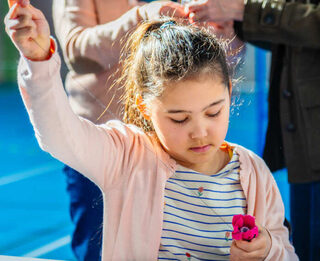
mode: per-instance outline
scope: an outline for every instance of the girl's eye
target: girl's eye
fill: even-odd
[[[207,114],[208,117],[216,117],[220,114],[221,110],[220,109],[217,113],[211,114]]]
[[[171,120],[175,123],[181,124],[185,122],[188,118],[186,117],[185,119],[181,120],[176,120],[171,118]]]

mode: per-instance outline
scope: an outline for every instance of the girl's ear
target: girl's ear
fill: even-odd
[[[150,120],[150,115],[147,109],[146,104],[145,104],[143,99],[141,95],[137,93],[135,103],[137,106],[140,112],[144,118],[144,119],[149,120]]]

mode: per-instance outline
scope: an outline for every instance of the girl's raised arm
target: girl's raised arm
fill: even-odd
[[[120,169],[122,165],[122,160],[127,160],[131,157],[127,153],[126,147],[132,144],[135,134],[122,124],[117,122],[103,126],[97,126],[90,122],[80,118],[73,113],[64,90],[60,74],[60,57],[54,50],[55,42],[50,39],[49,26],[42,12],[31,6],[28,1],[18,0],[20,1],[10,1],[11,7],[5,19],[6,30],[15,45],[20,52],[22,57],[19,64],[18,75],[19,87],[38,141],[42,149],[49,152],[53,156],[87,176],[103,189],[113,185],[124,172]],[[104,178],[107,173],[108,179]]]

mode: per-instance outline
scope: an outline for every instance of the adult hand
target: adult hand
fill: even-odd
[[[139,7],[139,14],[142,20],[157,19],[161,17],[162,16],[166,16],[183,19],[187,19],[189,14],[185,12],[185,7],[181,4],[170,1],[153,1],[155,2],[148,3],[143,5]]]
[[[241,21],[243,20],[244,4],[244,0],[196,0],[189,3],[186,7],[186,11],[188,11],[191,18],[195,21],[203,21],[201,22],[207,21],[222,22],[232,20],[236,20]]]
[[[16,47],[25,57],[32,60],[39,61],[47,59],[49,55],[50,51],[50,31],[49,26],[42,12],[34,7],[30,4],[29,0],[10,0],[8,1],[10,9],[4,20],[6,31],[9,36]]]
[[[266,229],[257,224],[257,225],[259,229],[259,234],[257,238],[255,238],[249,242],[242,240],[233,240],[230,250],[230,260],[233,261],[261,261],[265,259],[269,253],[271,246],[271,238],[269,234]]]

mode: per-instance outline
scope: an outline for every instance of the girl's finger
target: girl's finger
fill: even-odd
[[[8,0],[8,5],[10,9],[14,4],[18,3],[16,4],[23,6],[21,7],[25,7],[31,2],[28,0]]]
[[[37,36],[37,34],[34,28],[30,26],[29,27],[25,27],[21,29],[17,30],[13,30],[10,32],[10,36],[12,40],[16,45],[19,50],[25,50],[22,52],[28,53],[28,51],[25,51],[31,48],[27,46],[31,43],[33,44],[32,42]]]
[[[241,260],[242,256],[246,253],[244,251],[238,248],[234,240],[233,241],[230,248],[230,260]]]
[[[46,20],[45,16],[44,15],[40,10],[36,8],[31,5],[29,5],[28,8],[30,11],[32,18],[32,19],[37,20]]]
[[[30,26],[35,26],[34,22],[33,21],[30,17],[25,16],[21,16],[16,19],[10,19],[7,24],[7,25],[9,29],[13,29],[15,30]]]
[[[9,30],[11,37],[14,42],[21,43],[26,40],[33,38],[34,38],[35,35],[34,28],[30,26],[20,29],[16,30]]]
[[[18,17],[23,15],[27,15],[27,16],[31,17],[31,14],[29,6],[31,5],[25,6],[23,6],[18,3],[15,3],[11,8],[8,13],[9,19],[14,19]]]
[[[261,235],[257,236],[259,237],[253,239],[249,242],[242,240],[240,240],[236,241],[236,243],[237,247],[241,249],[246,252],[251,252],[264,249],[265,245]]]

